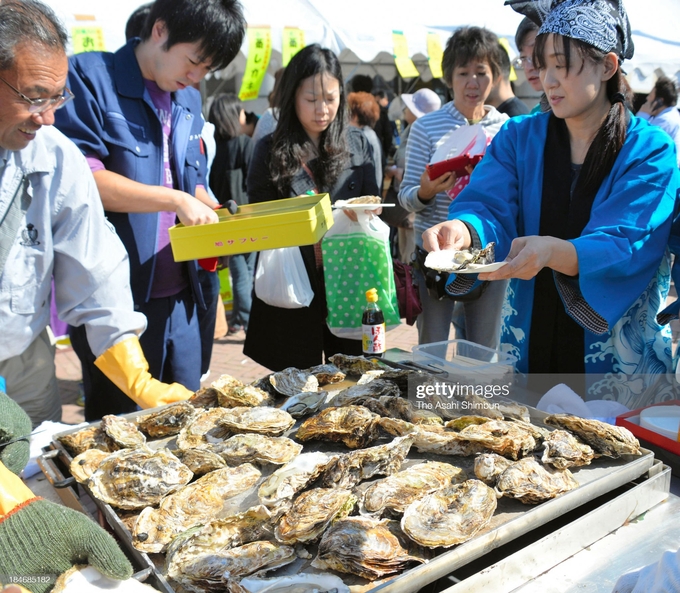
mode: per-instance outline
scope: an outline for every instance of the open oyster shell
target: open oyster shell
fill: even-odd
[[[378,421],[380,417],[362,406],[328,407],[316,415],[305,420],[298,429],[296,435],[297,440],[303,442],[314,439],[329,441],[340,441],[350,448],[358,448],[363,447],[372,442],[378,437]]]
[[[370,382],[360,385],[355,385],[341,391],[334,396],[331,402],[333,406],[343,406],[350,400],[357,396],[369,396],[377,399],[381,396],[393,396],[397,397],[402,394],[396,384],[390,381],[385,381],[381,379],[376,379]]]
[[[275,537],[279,542],[291,545],[296,543],[309,542],[316,540],[326,529],[333,522],[340,518],[347,516],[352,510],[357,500],[350,490],[338,488],[316,488],[304,492],[295,499],[291,508],[280,519],[275,530]]]
[[[60,436],[58,439],[74,456],[78,455],[89,449],[96,449],[110,453],[115,451],[120,448],[106,433],[101,426],[88,426],[76,432]]]
[[[381,513],[385,511],[393,513],[403,513],[406,507],[415,500],[440,488],[465,481],[467,476],[464,470],[447,463],[431,461],[417,464],[374,483],[365,491],[362,501],[362,510],[371,513]]]
[[[288,398],[279,408],[291,414],[294,418],[298,418],[310,415],[316,413],[327,400],[328,392],[322,390],[314,392],[302,392]]]
[[[287,506],[297,492],[303,489],[317,477],[334,457],[322,452],[311,452],[301,454],[285,465],[278,469],[261,484],[258,490],[258,495],[261,503],[272,509],[277,509]]]
[[[217,392],[218,405],[229,408],[244,406],[265,406],[271,404],[273,400],[267,392],[252,385],[246,385],[239,380],[228,374],[223,374],[215,381],[211,385]]]
[[[216,448],[220,456],[230,465],[238,465],[249,462],[280,464],[288,463],[303,450],[301,445],[286,437],[272,437],[260,434],[248,433],[233,435]]]
[[[589,465],[594,457],[594,451],[590,446],[582,443],[570,433],[564,430],[556,429],[549,434],[543,441],[544,451],[542,458],[543,464],[552,464],[555,468],[563,470],[571,467]]]
[[[360,482],[368,479],[375,475],[391,475],[399,470],[411,447],[413,440],[411,436],[394,438],[390,443],[350,452],[339,456],[331,461],[320,476],[319,483],[322,487],[337,488],[352,488]]]
[[[136,448],[146,444],[146,437],[140,432],[135,424],[120,416],[110,415],[104,415],[101,420],[101,426],[106,433],[116,444],[120,448]]]
[[[229,410],[221,407],[216,407],[200,412],[181,430],[177,438],[177,447],[180,449],[187,449],[198,448],[212,450],[218,444],[222,443],[231,434],[231,430],[223,424],[228,415]]]
[[[86,483],[102,462],[110,453],[95,449],[89,449],[73,458],[69,467],[71,475],[80,483]]]
[[[318,391],[319,387],[319,382],[316,376],[307,371],[301,370],[293,367],[289,367],[280,372],[276,372],[269,376],[269,381],[279,394],[289,396],[293,396],[302,392]]]
[[[163,499],[158,509],[146,507],[139,516],[133,530],[133,545],[141,551],[153,553],[162,552],[175,536],[192,527],[218,515],[226,500],[247,491],[254,486],[261,476],[260,471],[250,464],[244,464],[234,468],[219,469],[205,475],[189,485]]]
[[[87,483],[91,493],[100,500],[118,508],[129,510],[140,509],[158,504],[163,497],[186,485],[193,477],[192,472],[184,465],[167,449],[153,451],[145,447],[136,449],[124,449],[108,456],[89,479]]]
[[[342,580],[337,576],[326,573],[319,574],[305,573],[266,579],[260,579],[251,577],[247,577],[241,580],[240,584],[247,593],[332,593],[350,593],[350,588],[344,584]]]
[[[484,453],[476,457],[474,463],[474,472],[477,478],[481,480],[488,485],[492,487],[496,484],[498,478],[506,469],[512,465],[513,461],[495,453]]]
[[[488,524],[497,506],[497,498],[493,490],[479,480],[468,480],[463,483],[443,488],[413,502],[406,508],[401,521],[402,530],[412,539],[422,545],[429,547],[447,547],[467,541]]]
[[[618,459],[621,455],[642,455],[639,442],[630,431],[623,427],[611,425],[597,420],[587,419],[565,414],[554,414],[545,418],[544,422],[549,425],[564,429],[574,434],[591,447],[598,454]]]
[[[316,377],[318,382],[319,386],[338,383],[344,380],[346,375],[339,368],[332,364],[321,364],[306,370],[307,373]]]
[[[451,249],[429,252],[424,262],[426,267],[443,272],[455,272],[460,269],[463,265],[472,269],[476,266],[490,264],[495,262],[495,244],[492,242],[487,244],[485,248],[481,249],[475,248],[460,250]]]
[[[273,436],[277,436],[289,429],[295,424],[295,419],[289,414],[283,410],[270,407],[259,407],[236,407],[227,409],[223,419],[220,420],[221,425],[234,433],[255,433]]]
[[[424,558],[409,551],[408,547],[416,548],[399,531],[397,523],[384,520],[377,520],[365,517],[349,517],[338,521],[329,529],[324,534],[319,545],[318,554],[312,565],[322,569],[329,568],[341,572],[352,573],[373,581],[385,575],[401,571],[410,564],[424,562]]]
[[[191,420],[196,413],[196,408],[186,402],[178,402],[156,412],[136,417],[136,424],[139,430],[152,438],[159,438],[178,434],[183,427]]]
[[[514,498],[525,504],[536,504],[555,497],[563,493],[578,487],[578,483],[568,469],[560,471],[551,469],[539,463],[532,457],[527,457],[513,463],[498,476],[495,489],[498,495]]]

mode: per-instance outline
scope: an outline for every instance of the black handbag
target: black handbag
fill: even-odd
[[[461,302],[471,302],[479,299],[489,284],[488,280],[482,283],[482,284],[470,292],[464,295],[453,296],[448,294],[445,289],[449,277],[449,273],[434,270],[425,266],[424,262],[428,252],[416,245],[414,266],[418,268],[424,276],[427,290],[430,296],[438,300],[445,298]]]
[[[398,199],[398,192],[394,189],[394,185],[392,182],[387,190],[382,203],[395,205],[393,207],[383,208],[380,218],[387,224],[392,227],[401,227],[410,214],[410,212],[402,207]]]

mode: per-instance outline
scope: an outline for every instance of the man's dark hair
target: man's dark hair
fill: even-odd
[[[68,36],[65,29],[50,7],[36,0],[3,0],[0,4],[0,70],[7,70],[14,67],[15,53],[16,46],[22,43],[31,43],[53,49],[65,53]]]
[[[381,99],[388,98],[388,97],[387,93],[383,90],[381,89],[377,89],[372,92],[373,96],[377,99]]]
[[[245,111],[246,121],[246,125],[256,125],[260,118],[261,117],[254,112]]]
[[[520,23],[516,31],[515,38],[515,43],[518,51],[521,51],[521,48],[524,44],[526,36],[533,31],[539,31],[539,26],[533,21],[529,17],[525,17]]]
[[[443,56],[442,65],[445,81],[447,85],[451,84],[453,73],[456,67],[466,66],[471,60],[487,61],[491,70],[493,79],[497,78],[500,73],[498,45],[498,37],[488,29],[474,26],[472,27],[462,27],[455,31],[448,41]]]
[[[660,76],[657,80],[654,87],[656,99],[661,99],[666,107],[671,107],[676,105],[678,98],[678,90],[674,81],[666,76]]]
[[[220,140],[228,140],[237,136],[242,133],[241,125],[239,119],[240,113],[243,108],[242,104],[236,95],[232,93],[225,93],[217,96],[213,101],[210,108],[208,121],[215,125],[215,137]]]
[[[357,74],[350,80],[350,84],[352,92],[366,92],[371,93],[373,86],[373,82],[371,77],[367,75]]]
[[[167,51],[176,44],[185,43],[198,43],[200,48],[200,62],[210,61],[212,70],[220,70],[227,66],[237,54],[242,44],[246,25],[241,4],[236,0],[155,0],[141,34],[143,40],[149,39],[154,25],[159,20],[164,22],[168,33],[168,38],[164,48]]]
[[[134,37],[140,37],[144,28],[147,18],[150,13],[153,2],[149,2],[149,3],[142,5],[133,12],[128,19],[125,29],[125,33],[126,41]]]
[[[499,43],[498,46],[498,62],[500,70],[500,74],[504,79],[508,80],[510,76],[511,70],[511,63],[509,55],[507,51],[503,45]]]

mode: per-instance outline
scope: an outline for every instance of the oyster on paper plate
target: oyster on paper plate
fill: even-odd
[[[566,414],[554,414],[545,418],[544,423],[566,430],[574,434],[582,441],[590,446],[597,454],[614,458],[618,458],[622,455],[642,455],[639,442],[628,429],[592,419],[586,419]]]
[[[368,479],[375,475],[391,475],[399,470],[411,447],[413,440],[410,436],[396,437],[389,443],[364,449],[356,450],[339,456],[330,461],[319,478],[319,482],[322,487],[335,488],[352,488],[360,482]]]
[[[99,466],[89,479],[87,484],[92,494],[99,499],[115,507],[127,510],[134,510],[158,504],[163,497],[175,491],[189,483],[193,476],[192,472],[167,449],[153,451],[145,447],[136,449],[124,449],[108,456]]]
[[[326,529],[333,522],[348,515],[352,510],[357,500],[350,490],[338,488],[316,488],[304,492],[295,499],[291,508],[280,519],[275,530],[275,537],[279,542],[290,545],[311,542],[317,539]]]
[[[406,507],[415,500],[440,488],[465,481],[467,476],[464,470],[447,463],[431,461],[417,464],[374,483],[364,493],[361,508],[369,513],[381,513],[385,511],[396,513],[403,513]]]
[[[406,508],[401,521],[402,530],[412,539],[423,546],[432,547],[447,547],[464,542],[470,539],[489,523],[497,507],[497,498],[495,492],[483,482],[475,479],[440,489],[413,502]]]
[[[426,267],[443,272],[455,272],[464,267],[471,270],[478,266],[495,263],[495,243],[488,243],[484,249],[473,248],[464,250],[454,250],[450,249],[435,251],[428,253],[424,262]]]
[[[378,421],[380,417],[362,406],[329,407],[304,421],[297,431],[296,438],[302,442],[314,439],[343,442],[347,447],[355,449],[365,446],[378,438]]]
[[[548,468],[537,461],[532,457],[527,457],[513,463],[498,476],[495,489],[498,495],[514,498],[525,504],[536,504],[556,497],[563,493],[577,488],[579,484],[568,469],[560,471]]]
[[[183,427],[191,420],[196,413],[196,408],[186,402],[180,402],[170,405],[159,411],[137,417],[135,421],[138,429],[143,433],[152,438],[159,438],[178,434]]]
[[[324,569],[328,568],[341,572],[352,573],[372,581],[386,575],[401,571],[409,565],[415,563],[423,563],[426,559],[411,552],[408,548],[417,548],[398,530],[398,523],[394,521],[378,520],[365,517],[349,517],[338,521],[329,529],[324,534],[319,545],[318,554],[312,564],[316,568]]]
[[[163,551],[172,538],[190,528],[214,517],[222,510],[225,501],[245,492],[254,486],[261,476],[260,471],[250,464],[244,464],[234,468],[223,468],[205,475],[189,485],[163,499],[158,508],[147,507],[141,512],[133,529],[133,543],[136,548],[145,552],[157,553]]]

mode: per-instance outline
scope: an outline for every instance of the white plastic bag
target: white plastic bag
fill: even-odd
[[[255,293],[259,299],[272,306],[288,309],[300,308],[309,306],[314,297],[314,295],[299,247],[289,247],[260,252],[254,282]]]

